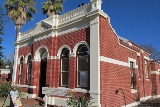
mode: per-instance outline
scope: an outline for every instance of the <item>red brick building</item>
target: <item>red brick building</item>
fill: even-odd
[[[1,81],[5,80],[9,81],[10,80],[11,82],[11,73],[10,69],[0,69],[0,77]]]
[[[65,90],[72,90],[76,92],[91,93],[89,94],[93,97],[92,101],[96,103],[92,104],[99,107],[121,106],[128,105],[128,106],[137,105],[139,100],[143,100],[151,97],[153,91],[152,86],[153,88],[152,80],[157,81],[151,73],[157,69],[157,68],[152,67],[155,66],[152,61],[151,64],[153,65],[150,68],[149,56],[150,54],[144,50],[134,43],[128,40],[118,36],[112,27],[110,23],[110,19],[108,15],[101,10],[101,0],[90,0],[90,3],[59,16],[59,15],[52,16],[39,22],[34,28],[19,35],[15,44],[16,48],[15,49],[16,54],[15,57],[15,63],[13,77],[13,84],[23,88],[26,93],[28,93],[28,97],[45,97],[42,93],[42,87],[48,87],[56,89]],[[47,97],[48,104],[65,105],[66,100],[65,96],[52,95]],[[159,94],[158,88],[156,88],[156,93]],[[160,75],[156,75],[156,79]]]

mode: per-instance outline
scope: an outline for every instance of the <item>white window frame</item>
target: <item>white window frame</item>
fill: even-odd
[[[137,61],[138,65],[137,63],[138,69],[138,75],[139,81],[141,79],[141,75],[140,66],[140,56],[137,56]]]
[[[145,58],[145,73],[146,79],[149,79],[149,75],[148,68],[148,62]]]
[[[22,84],[21,81],[22,83],[21,78],[22,80],[22,76],[23,66],[22,68],[24,60],[24,58],[22,61],[22,65],[21,62],[21,58],[22,58],[24,57],[21,57],[20,60],[20,65],[19,76],[18,80],[19,78],[18,83],[18,84]]]
[[[131,79],[134,78],[134,62],[130,61],[130,77]],[[134,85],[135,85],[134,81],[133,84],[131,81],[131,89],[135,89]],[[131,68],[131,62],[132,64],[132,71]]]
[[[61,66],[61,73],[60,73],[60,79],[61,81],[60,81],[60,85],[61,87],[68,87],[68,84],[69,84],[69,67],[68,67],[68,71],[63,71],[62,68],[64,66],[62,64],[64,64],[62,63],[62,59],[63,59],[62,56],[60,58],[61,65],[60,66]],[[67,85],[64,85],[62,83],[63,82],[63,78],[62,75],[63,73],[67,72],[68,73],[68,84]],[[62,49],[61,56],[64,49],[68,49],[69,50],[68,48],[64,48],[64,49]],[[65,59],[68,59],[68,64],[69,64],[69,57]],[[69,52],[70,53],[70,51]],[[69,65],[68,65],[69,66]]]
[[[78,55],[77,57],[77,87],[82,88],[87,88],[89,84],[88,85],[88,81],[89,77],[88,79],[89,72],[88,74],[89,71],[79,71],[78,68],[78,63],[79,65],[78,60]],[[79,73],[82,72],[86,72],[87,74],[87,85],[85,86],[80,86],[80,84],[78,84],[78,81],[80,81],[78,77],[79,77]],[[87,56],[88,56],[88,55],[87,54]],[[88,65],[87,64],[87,66],[88,66]]]
[[[61,60],[61,86],[63,87],[67,87],[69,85],[63,85],[62,83],[62,79],[63,81],[62,75],[64,72],[68,72],[68,77],[69,75],[69,71],[62,71],[62,57]],[[68,59],[69,59],[69,58],[68,57]]]
[[[31,80],[29,80],[29,76],[28,77],[29,73],[29,71],[28,73],[29,69],[28,58],[27,61],[27,69],[26,80],[26,84],[28,84],[28,79],[30,82],[31,85]],[[30,71],[30,76],[31,76],[31,72]],[[31,65],[32,67],[32,63],[31,61]],[[28,57],[29,59],[30,54]],[[32,58],[32,57],[31,56],[31,58]],[[32,68],[31,67],[31,69],[32,69]],[[30,78],[31,78],[31,77],[30,77]]]

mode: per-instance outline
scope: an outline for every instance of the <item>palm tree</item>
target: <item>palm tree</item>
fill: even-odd
[[[16,39],[17,41],[17,37],[20,31],[20,29],[27,21],[31,21],[33,17],[33,14],[36,14],[36,10],[34,6],[35,6],[36,2],[35,4],[35,0],[7,0],[4,4],[5,7],[8,15],[9,17],[14,23],[16,30]]]
[[[61,4],[65,1],[63,0],[48,0],[47,2],[43,2],[43,7],[41,8],[43,12],[43,14],[47,14],[48,18],[49,17],[53,15],[58,15],[62,10],[63,12],[63,4]]]

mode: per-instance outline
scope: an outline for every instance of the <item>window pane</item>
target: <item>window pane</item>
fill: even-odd
[[[136,87],[136,75],[134,69],[134,65],[135,63],[134,62],[130,62],[130,70],[131,82],[131,88],[135,89]]]
[[[78,71],[88,71],[88,55],[84,56],[79,56],[78,59]]]
[[[80,74],[80,81],[79,79],[80,85],[79,83],[80,87],[87,87],[88,85],[88,72],[86,71],[82,71],[78,74]]]
[[[63,58],[62,61],[62,71],[69,71],[69,58]]]
[[[61,77],[62,75],[61,79],[62,77],[62,86],[64,86],[68,85],[68,72],[62,72],[61,75],[62,73]]]
[[[22,74],[20,74],[19,77],[19,84],[21,84],[22,80]]]
[[[31,80],[31,76],[32,64],[30,63],[28,63],[28,69],[27,80],[27,84],[30,84]]]
[[[87,55],[88,55],[88,50],[86,46],[81,46],[83,47],[80,47],[78,51],[78,55],[82,55],[80,56],[84,55],[82,56]]]
[[[62,52],[62,56],[65,57],[69,57],[69,51],[66,47]]]

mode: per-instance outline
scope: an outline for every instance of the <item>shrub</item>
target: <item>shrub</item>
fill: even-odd
[[[1,83],[0,86],[0,98],[2,98],[7,97],[11,89],[11,85],[6,83]]]
[[[78,93],[71,91],[70,90],[67,94],[68,97],[66,103],[67,101],[67,105],[70,107],[89,107],[92,103],[91,101],[90,103],[91,97],[89,94],[82,93]]]
[[[20,88],[16,86],[11,86],[11,82],[9,81],[10,82],[4,81],[0,84],[0,98],[4,98],[7,97],[10,92],[10,91],[14,91],[17,90],[18,92],[18,96],[21,97],[24,95],[21,89],[22,88]]]

